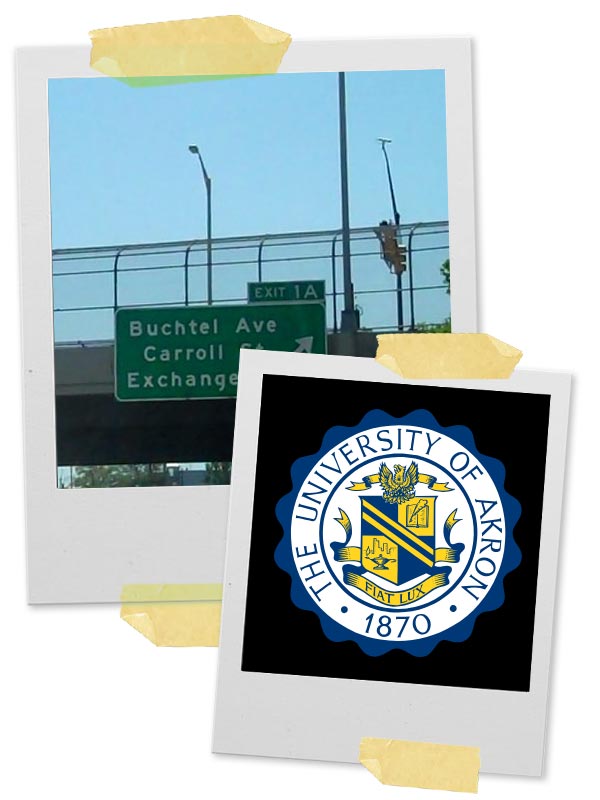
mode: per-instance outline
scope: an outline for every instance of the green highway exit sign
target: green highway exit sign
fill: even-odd
[[[140,308],[124,308],[117,310],[115,320],[115,397],[121,401],[163,400],[236,397],[240,348],[247,348],[297,352],[326,353],[326,337],[325,304],[312,302],[294,304]]]
[[[316,280],[314,281],[274,282],[254,282],[248,284],[248,303],[300,302],[325,301],[325,280]]]

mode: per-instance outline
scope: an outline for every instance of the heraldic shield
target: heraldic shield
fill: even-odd
[[[435,497],[417,498],[401,505],[391,505],[380,497],[361,497],[361,564],[365,570],[396,585],[403,584],[425,573],[431,573],[435,564]]]
[[[372,492],[360,496],[361,527],[360,547],[352,546],[352,525],[348,515],[341,507],[338,521],[346,532],[346,542],[332,544],[335,560],[345,562],[359,562],[360,566],[344,566],[344,582],[358,589],[385,605],[400,606],[411,603],[437,588],[448,584],[449,564],[459,562],[463,544],[450,545],[450,531],[459,520],[453,510],[442,525],[436,525],[436,495],[420,496],[415,491],[417,483],[427,483],[429,489],[438,492],[452,491],[444,484],[438,483],[432,476],[419,474],[415,462],[409,466],[395,465],[396,485],[393,480],[391,471],[382,463],[379,474],[366,477],[363,482],[347,487],[351,491],[368,491],[376,484],[382,484],[384,490],[382,496]],[[389,584],[404,588],[400,591],[390,591]]]

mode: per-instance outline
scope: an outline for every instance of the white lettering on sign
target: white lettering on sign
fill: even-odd
[[[285,297],[285,286],[260,286],[255,288],[255,297],[258,299],[274,299],[281,298]]]
[[[212,375],[207,373],[193,374],[195,373],[182,374],[172,371],[168,373],[163,373],[159,375],[143,374],[136,372],[128,372],[127,377],[128,389],[146,389],[150,390],[161,389],[177,389],[183,386],[190,388],[215,388],[222,394],[229,386],[233,387],[237,386],[238,376],[236,372],[228,373],[219,373]],[[139,383],[141,378],[144,383]]]
[[[189,320],[186,322],[177,319],[172,322],[163,322],[165,323],[152,322],[144,323],[139,320],[131,320],[129,323],[129,334],[131,338],[135,338],[143,336],[154,337],[162,336],[164,337],[196,335],[204,336],[212,334],[218,335],[218,318],[211,319],[213,320],[199,322],[194,319]]]
[[[265,331],[271,333],[275,333],[277,330],[277,323],[274,319],[266,320],[260,320],[248,321],[245,317],[241,317],[239,320],[234,333],[260,333]]]
[[[159,349],[153,345],[146,346],[143,351],[143,357],[145,361],[150,363],[158,361],[165,362],[179,362],[224,360],[224,349],[222,344],[217,344],[211,343],[208,347],[190,348],[184,348],[180,347]]]

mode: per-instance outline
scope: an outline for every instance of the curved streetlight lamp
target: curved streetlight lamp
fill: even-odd
[[[197,145],[189,145],[188,149],[191,154],[197,155],[201,168],[205,185],[207,198],[207,220],[206,224],[207,234],[207,301],[208,305],[212,305],[212,210],[211,195],[212,183],[207,171],[199,149]]]
[[[402,238],[400,228],[400,214],[398,210],[391,172],[390,163],[386,147],[387,145],[392,143],[391,139],[380,137],[377,140],[381,145],[386,167],[387,176],[391,199],[394,218],[394,223],[396,227],[396,235],[398,243],[401,244]],[[402,274],[399,272],[396,277],[397,287],[397,317],[399,331],[404,327],[403,301],[402,294]]]

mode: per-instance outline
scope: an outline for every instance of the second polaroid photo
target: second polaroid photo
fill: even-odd
[[[217,752],[357,762],[362,737],[480,746],[483,772],[540,775],[542,766],[570,386],[567,374],[518,371],[508,379],[408,381],[372,360],[245,351],[242,355],[226,558],[214,746]]]

